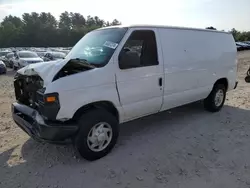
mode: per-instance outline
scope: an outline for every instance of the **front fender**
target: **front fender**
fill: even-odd
[[[108,101],[110,102],[117,108],[119,115],[122,114],[121,106],[120,105],[119,100],[115,86],[115,83],[111,84],[102,86],[90,87],[82,89],[74,90],[70,90],[62,92],[59,93],[59,99],[61,108],[60,109],[57,115],[56,119],[59,120],[67,120],[72,119],[77,110],[81,108],[83,106],[93,103],[101,101]]]

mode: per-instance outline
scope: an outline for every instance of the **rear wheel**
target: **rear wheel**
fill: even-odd
[[[226,88],[224,84],[216,84],[213,89],[209,95],[204,101],[204,105],[205,109],[211,112],[216,112],[220,111],[224,104],[226,97]]]
[[[87,160],[91,161],[99,159],[105,156],[112,150],[116,143],[119,133],[118,122],[116,118],[110,113],[104,110],[100,109],[95,109],[88,112],[83,115],[79,122],[80,126],[80,130],[74,140],[75,146],[79,152],[81,156]]]

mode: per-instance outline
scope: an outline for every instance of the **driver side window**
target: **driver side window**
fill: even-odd
[[[119,65],[120,69],[127,69],[141,67],[158,65],[158,59],[156,41],[155,35],[154,31],[150,30],[137,30],[139,31],[134,31],[130,36],[123,47],[119,55]]]

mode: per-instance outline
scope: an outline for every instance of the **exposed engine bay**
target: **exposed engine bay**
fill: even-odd
[[[26,105],[35,109],[39,108],[39,106],[43,105],[44,101],[44,94],[45,90],[44,81],[42,78],[47,78],[43,76],[47,73],[53,64],[46,63],[48,64],[38,64],[30,67],[28,66],[20,70],[17,73],[14,78],[14,84],[16,99],[18,102]],[[86,62],[86,60],[74,59],[72,59],[55,75],[52,81],[74,74],[95,68],[96,67]],[[40,77],[39,73],[40,71],[41,75]],[[46,66],[48,66],[47,69],[46,68],[45,70]]]
[[[43,94],[45,90],[43,87],[43,80],[38,75],[30,76],[22,75],[17,73],[15,76],[14,84],[16,99],[19,102],[28,106],[33,107],[31,108],[36,108],[39,101],[38,102],[39,97],[39,94]]]
[[[86,60],[77,59],[73,59],[69,61],[55,76],[53,80],[54,81],[60,78],[75,74],[96,68],[95,66],[87,63]]]

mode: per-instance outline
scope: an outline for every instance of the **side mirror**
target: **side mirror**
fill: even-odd
[[[121,53],[120,54],[118,58],[119,62],[119,68],[122,69],[127,69],[128,68],[126,62],[126,56],[125,58],[126,54],[127,53],[123,52]]]
[[[245,77],[245,82],[250,83],[250,75],[249,75]]]

